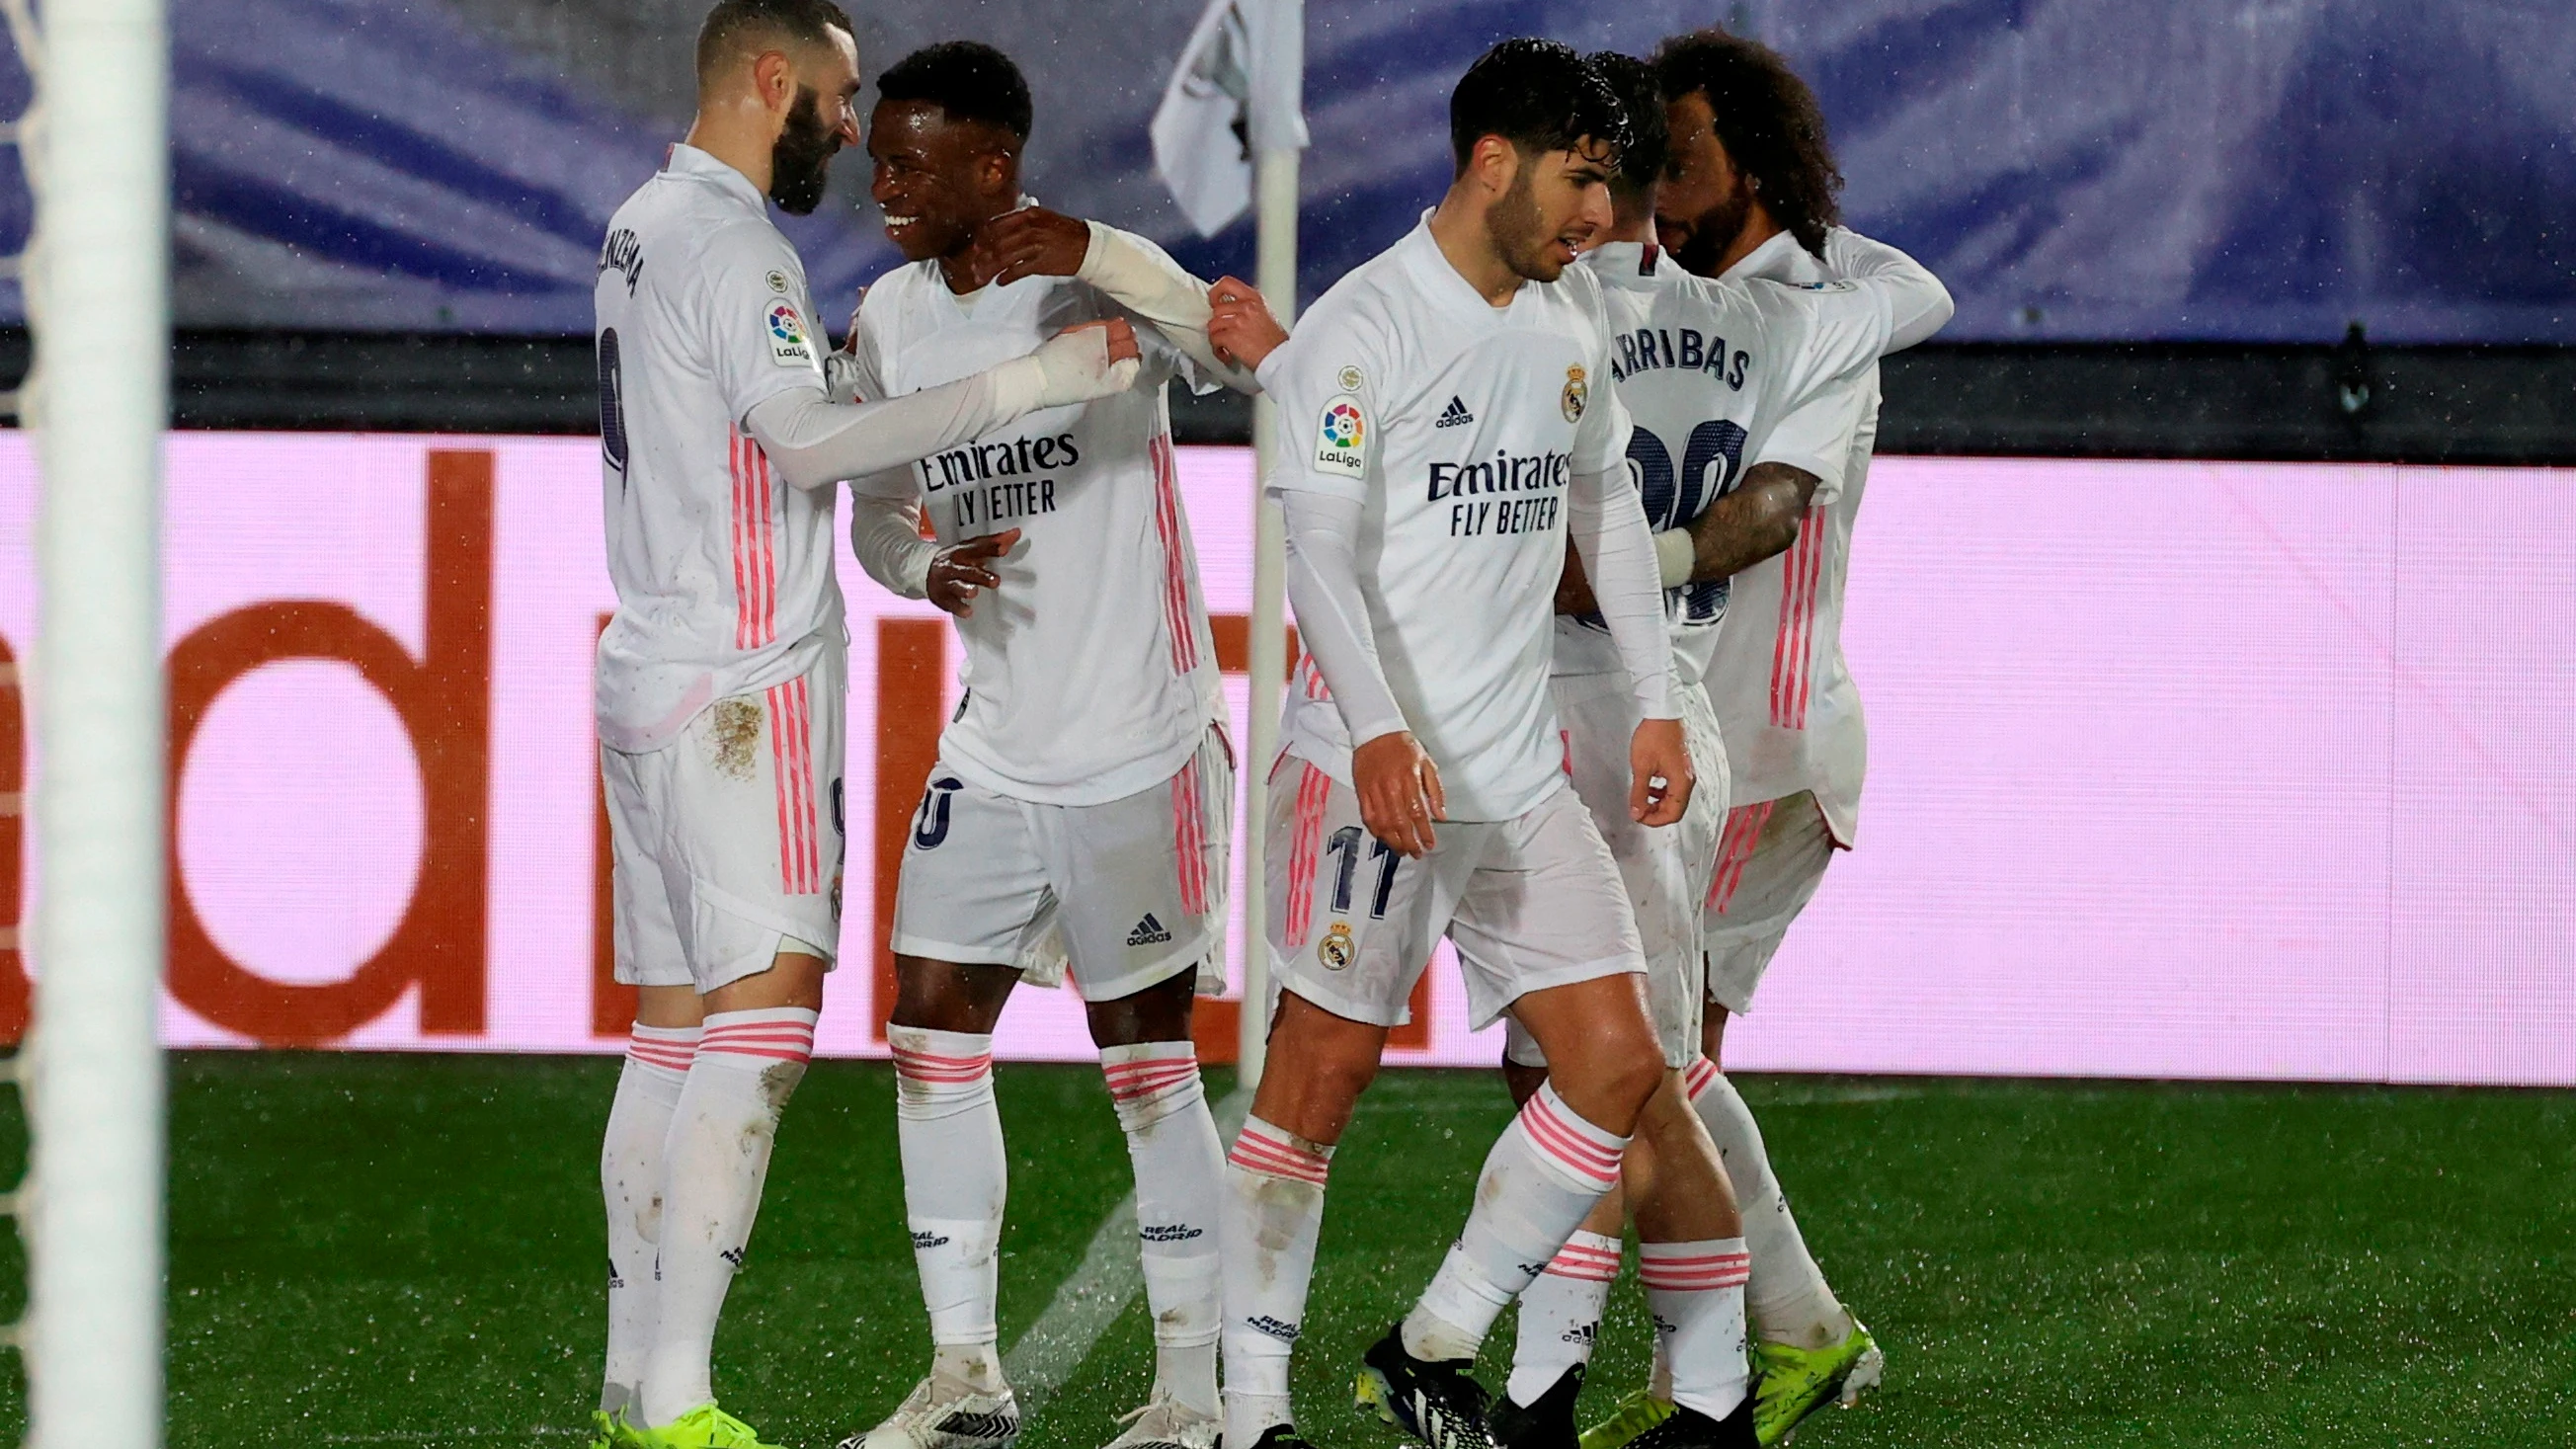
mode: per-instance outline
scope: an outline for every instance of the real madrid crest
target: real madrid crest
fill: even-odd
[[[1577,422],[1583,414],[1588,400],[1588,389],[1585,369],[1579,365],[1570,365],[1567,370],[1567,380],[1561,395],[1561,410],[1567,422]]]
[[[1337,971],[1348,969],[1355,956],[1355,942],[1349,923],[1336,921],[1320,939],[1317,950],[1319,959],[1328,970]]]

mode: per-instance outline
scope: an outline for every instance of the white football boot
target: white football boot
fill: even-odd
[[[1221,1418],[1205,1415],[1180,1402],[1158,1383],[1147,1404],[1120,1417],[1119,1422],[1127,1427],[1104,1449],[1217,1449],[1223,1427]]]
[[[837,1449],[1011,1449],[1020,1432],[1021,1420],[1014,1393],[1005,1385],[998,1393],[979,1393],[954,1380],[933,1376],[924,1378],[891,1415],[873,1430],[844,1439]]]

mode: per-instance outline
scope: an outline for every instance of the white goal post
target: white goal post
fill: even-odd
[[[37,212],[24,286],[37,363],[24,412],[37,441],[43,484],[36,538],[40,609],[30,688],[38,769],[32,792],[40,874],[31,957],[37,978],[28,1070],[30,1307],[21,1339],[29,1375],[30,1442],[40,1449],[155,1449],[162,1441],[164,1117],[156,1006],[164,959],[164,695],[159,551],[161,439],[167,411],[168,43],[163,0],[59,0],[41,7],[39,54],[27,56],[41,119],[20,141]]]

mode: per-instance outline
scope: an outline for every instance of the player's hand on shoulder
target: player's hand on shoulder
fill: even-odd
[[[988,284],[1005,284],[1033,275],[1072,276],[1078,273],[1088,253],[1092,234],[1086,221],[1032,205],[1001,215],[981,225],[974,239],[969,270]]]
[[[1257,288],[1229,274],[1209,288],[1211,316],[1208,328],[1209,341],[1219,358],[1248,372],[1257,370],[1271,353],[1287,341],[1288,334],[1268,308]]]
[[[997,588],[1000,580],[990,565],[1008,553],[1021,538],[1021,530],[1014,528],[995,534],[976,537],[938,551],[932,558],[925,593],[934,606],[959,617],[972,616],[972,601],[982,589]]]
[[[1033,355],[1042,373],[1043,385],[1038,407],[1059,406],[1115,395],[1133,386],[1141,369],[1141,355],[1132,326],[1124,317],[1084,324],[1066,329],[1040,346]]]
[[[1400,730],[1374,738],[1353,748],[1352,758],[1353,777],[1364,823],[1373,836],[1404,856],[1420,857],[1436,846],[1434,822],[1445,818],[1445,796],[1436,766],[1411,732]]]
[[[1632,787],[1630,805],[1632,818],[1651,827],[1669,825],[1681,820],[1697,784],[1679,719],[1649,719],[1641,722],[1631,738]]]

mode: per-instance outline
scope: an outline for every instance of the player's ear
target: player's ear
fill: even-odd
[[[770,111],[783,114],[792,107],[798,88],[798,78],[794,61],[783,49],[764,50],[755,57],[753,64],[755,91],[764,107]]]
[[[1510,140],[1499,135],[1489,134],[1478,139],[1471,155],[1471,170],[1482,185],[1498,196],[1509,190],[1514,181],[1521,159],[1515,146]]]

